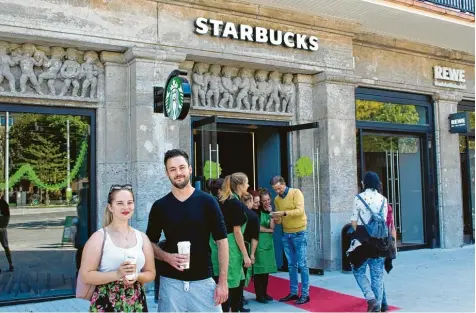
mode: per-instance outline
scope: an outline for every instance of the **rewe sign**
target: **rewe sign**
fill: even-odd
[[[446,67],[434,66],[434,85],[437,86],[453,88],[462,89],[466,89],[465,71],[461,69],[457,69]]]

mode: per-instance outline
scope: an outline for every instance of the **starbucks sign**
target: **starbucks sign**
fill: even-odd
[[[163,111],[165,116],[173,120],[182,120],[186,117],[188,113],[190,108],[191,96],[191,90],[189,82],[186,77],[186,72],[178,70],[174,70],[167,79],[165,87],[163,94]]]

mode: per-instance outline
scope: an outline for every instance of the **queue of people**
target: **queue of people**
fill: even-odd
[[[79,278],[83,286],[94,286],[92,296],[81,295],[91,302],[89,311],[144,312],[148,310],[143,285],[156,279],[156,260],[161,271],[155,286],[159,286],[158,299],[158,312],[249,312],[242,292],[253,278],[257,302],[266,303],[274,299],[268,294],[269,274],[277,272],[273,234],[276,224],[282,224],[284,233],[281,238],[289,267],[290,285],[289,294],[278,301],[285,302],[293,301],[298,305],[309,302],[309,270],[307,264],[307,220],[304,207],[304,196],[300,190],[288,187],[282,177],[274,176],[269,183],[277,195],[272,201],[270,191],[266,189],[253,190],[249,188],[248,177],[243,173],[234,173],[223,178],[207,180],[207,193],[193,188],[190,179],[192,171],[187,153],[181,150],[173,149],[166,152],[164,158],[166,173],[171,183],[171,192],[155,202],[150,210],[147,229],[145,234],[129,226],[129,221],[134,211],[134,194],[131,185],[113,185],[109,192],[103,227],[89,238],[83,250]],[[370,311],[384,309],[385,301],[382,273],[385,253],[380,251],[375,254],[361,254],[358,264],[354,262],[354,275],[368,302]],[[372,201],[364,193],[362,202],[355,201],[352,222],[356,235],[372,220],[373,215],[383,212],[379,206],[386,207],[382,217],[387,217],[386,200],[383,196],[377,197],[373,190],[378,183],[365,178],[364,182]],[[367,264],[372,272],[372,288],[365,275]],[[298,275],[300,271],[302,287],[299,294]],[[371,241],[358,236],[364,245]]]

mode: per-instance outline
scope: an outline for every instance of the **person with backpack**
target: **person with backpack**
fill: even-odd
[[[389,251],[389,230],[387,226],[388,202],[386,198],[378,192],[381,184],[379,177],[375,172],[367,172],[364,177],[363,182],[363,192],[354,197],[353,213],[351,218],[351,222],[354,230],[353,237],[350,248],[347,253],[353,269],[353,273],[357,283],[361,289],[368,304],[367,312],[378,312],[381,310],[384,288],[383,280],[385,259],[388,255]],[[367,266],[370,268],[370,283],[366,274]]]

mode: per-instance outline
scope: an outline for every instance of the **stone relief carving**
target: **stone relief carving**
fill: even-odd
[[[294,109],[296,93],[296,89],[293,81],[293,74],[283,74],[277,71],[270,72],[262,69],[256,70],[246,68],[242,68],[197,62],[193,65],[192,74],[192,84],[193,106],[197,108],[203,107],[212,108],[231,109],[249,111],[257,111],[281,113],[292,113]]]
[[[96,51],[89,51],[83,52],[71,47],[66,49],[57,46],[51,47],[36,46],[30,43],[25,43],[21,45],[0,41],[0,92],[6,92],[26,94],[32,94],[58,96],[87,97],[92,99],[97,98],[98,77],[104,74],[104,68]]]

